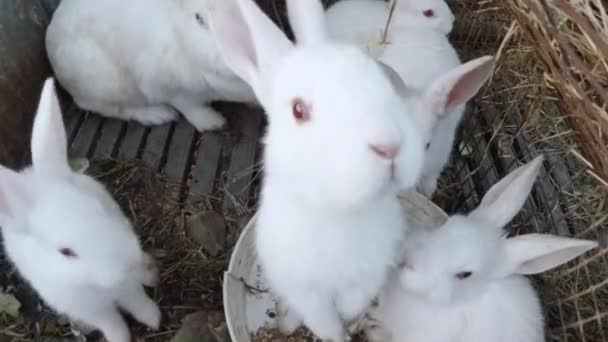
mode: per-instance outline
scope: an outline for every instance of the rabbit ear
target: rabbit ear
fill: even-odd
[[[386,64],[380,61],[376,61],[379,66],[387,78],[388,78],[396,92],[402,97],[406,97],[410,95],[413,89],[409,89],[401,77],[393,68]]]
[[[33,169],[36,173],[54,176],[61,176],[71,173],[67,155],[67,140],[62,115],[57,96],[53,78],[48,78],[45,82],[42,91],[32,130],[31,149]]]
[[[312,44],[326,41],[328,36],[323,5],[320,0],[287,0],[287,7],[290,25],[291,26],[298,44]]]
[[[7,229],[14,226],[9,223],[18,218],[18,216],[26,210],[27,206],[30,201],[27,188],[22,176],[16,172],[0,165],[0,226]]]
[[[209,2],[208,15],[209,27],[215,37],[219,48],[228,66],[257,92],[260,74],[269,68],[284,54],[294,46],[276,25],[267,17],[253,0],[223,0]]]
[[[522,207],[527,199],[544,160],[543,155],[539,155],[530,162],[517,168],[488,190],[477,209],[472,212],[470,216],[478,218],[490,224],[496,228],[502,228],[509,223]]]
[[[432,119],[436,120],[441,118],[456,107],[464,104],[478,92],[481,87],[492,74],[494,67],[494,56],[485,56],[470,61],[459,66],[435,80],[425,92],[425,101],[429,111],[434,117]]]
[[[535,274],[543,272],[565,263],[590,250],[597,247],[598,243],[594,241],[574,239],[547,234],[527,234],[506,239],[506,250],[507,254],[506,263],[504,267],[506,274]]]

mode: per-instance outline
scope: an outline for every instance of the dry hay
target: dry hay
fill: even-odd
[[[518,20],[528,39],[534,40],[539,56],[547,67],[544,77],[548,85],[555,88],[559,94],[565,111],[570,113],[568,120],[570,124],[577,132],[577,140],[585,156],[589,159],[590,173],[608,187],[608,138],[605,134],[608,130],[608,91],[608,4],[601,0],[579,0],[575,1],[555,0],[549,2],[545,0],[518,0],[512,2],[511,11]]]

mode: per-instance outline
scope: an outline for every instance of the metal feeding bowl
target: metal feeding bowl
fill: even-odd
[[[239,342],[252,342],[252,337],[260,328],[273,328],[277,326],[276,317],[276,297],[271,292],[264,278],[261,267],[256,257],[254,233],[256,222],[256,216],[253,216],[241,234],[232,253],[228,269],[225,273],[223,285],[223,301],[226,320],[232,341]],[[447,221],[447,216],[443,210],[427,199],[417,193],[411,191],[401,193],[398,197],[405,212],[410,226],[429,228],[437,227]]]

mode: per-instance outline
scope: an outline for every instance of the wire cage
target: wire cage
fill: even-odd
[[[444,172],[433,200],[448,213],[465,213],[476,207],[487,190],[510,171],[542,153],[546,156],[544,167],[524,208],[508,228],[510,233],[544,232],[599,241],[602,247],[554,270],[534,278],[545,308],[548,341],[608,341],[608,145],[605,132],[608,125],[608,6],[601,0],[446,0],[457,17],[450,39],[464,62],[490,53],[497,58],[495,74],[469,104],[460,128],[450,163]],[[229,124],[226,131],[200,134],[183,121],[152,128],[103,118],[80,110],[71,104],[69,96],[62,94],[71,157],[91,157],[93,174],[105,182],[139,228],[145,246],[157,251],[164,265],[164,283],[158,291],[168,321],[159,333],[137,332],[147,341],[168,341],[188,309],[221,310],[221,276],[240,228],[255,210],[260,176],[260,138],[265,124],[261,110],[229,104],[219,105],[227,114]],[[42,81],[51,73],[44,51],[44,31],[58,0],[21,0],[0,2],[0,116],[5,124],[0,126],[0,163],[16,167],[26,165],[29,133]],[[55,316],[39,306],[39,301],[19,278],[7,261],[0,258],[0,291],[15,294],[23,305],[26,321],[8,321],[0,316],[0,341],[5,336],[18,340],[38,340]],[[187,218],[202,208],[214,208],[224,213],[228,227],[225,251],[215,258],[205,254],[187,238]],[[268,15],[291,36],[283,0],[257,0]],[[324,0],[325,5],[347,0]]]

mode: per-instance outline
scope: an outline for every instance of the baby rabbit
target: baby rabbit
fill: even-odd
[[[57,79],[74,98],[75,102],[83,109],[97,112],[102,115],[127,120],[132,119],[145,124],[159,124],[176,119],[179,110],[198,131],[218,129],[224,125],[225,118],[209,106],[210,102],[217,100],[256,103],[252,89],[229,70],[221,58],[215,42],[208,29],[205,16],[208,0],[106,0],[102,1],[62,0],[58,7],[47,30],[46,45],[49,58]]]
[[[289,0],[286,5],[297,43],[293,44],[251,0],[226,0],[215,2],[209,13],[209,23],[229,66],[252,87],[268,116],[264,158],[265,172],[256,224],[256,244],[257,256],[272,291],[281,298],[279,325],[284,334],[293,331],[301,321],[322,340],[345,341],[346,325],[363,314],[386,280],[390,267],[396,267],[397,254],[406,234],[406,224],[396,194],[398,186],[409,187],[414,185],[422,166],[423,142],[412,117],[408,119],[400,110],[404,104],[378,63],[354,45],[332,42],[327,34],[323,9],[320,0]],[[289,309],[292,319],[285,319]]]
[[[445,224],[435,230],[413,229],[406,244],[405,265],[400,272],[395,274],[379,298],[379,305],[370,313],[377,325],[367,331],[369,341],[482,342],[545,342],[543,318],[539,300],[530,282],[524,275],[540,273],[567,262],[597,246],[596,242],[555,236],[548,234],[528,234],[507,238],[503,229],[522,207],[542,166],[543,157],[539,156],[529,163],[514,170],[490,189],[477,209],[465,216],[457,215],[450,217]]]
[[[326,15],[331,36],[335,39],[354,43],[367,48],[370,54],[394,70],[403,80],[408,89],[420,92],[441,85],[439,79],[462,64],[446,35],[452,28],[454,17],[444,1],[423,1],[397,0],[396,7],[386,37],[386,42],[382,43],[382,32],[389,14],[389,3],[372,0],[345,0],[335,4],[327,10]],[[424,170],[416,188],[422,194],[429,199],[437,188],[437,180],[448,161],[453,147],[456,130],[464,113],[466,101],[475,94],[491,73],[494,65],[485,59],[474,73],[479,79],[465,78],[465,82],[476,82],[468,85],[475,92],[460,97],[459,101],[449,101],[448,105],[439,109],[443,112],[433,113],[423,113],[419,116],[420,124],[430,130],[427,138]],[[408,16],[403,14],[406,10],[398,11],[402,7],[415,8],[431,7],[436,16],[426,24],[409,24],[413,21]],[[453,94],[458,94],[458,88],[455,88]]]
[[[100,329],[109,342],[130,342],[129,328],[119,313],[119,308],[128,312],[139,321],[156,330],[159,326],[161,314],[156,304],[147,296],[142,285],[153,286],[157,285],[159,274],[152,257],[144,253],[130,223],[106,189],[91,177],[71,170],[68,162],[66,136],[53,79],[49,78],[44,84],[33,128],[31,145],[32,165],[18,173],[0,165],[0,219],[7,255],[19,272],[31,285],[48,305],[58,312],[86,325]]]

